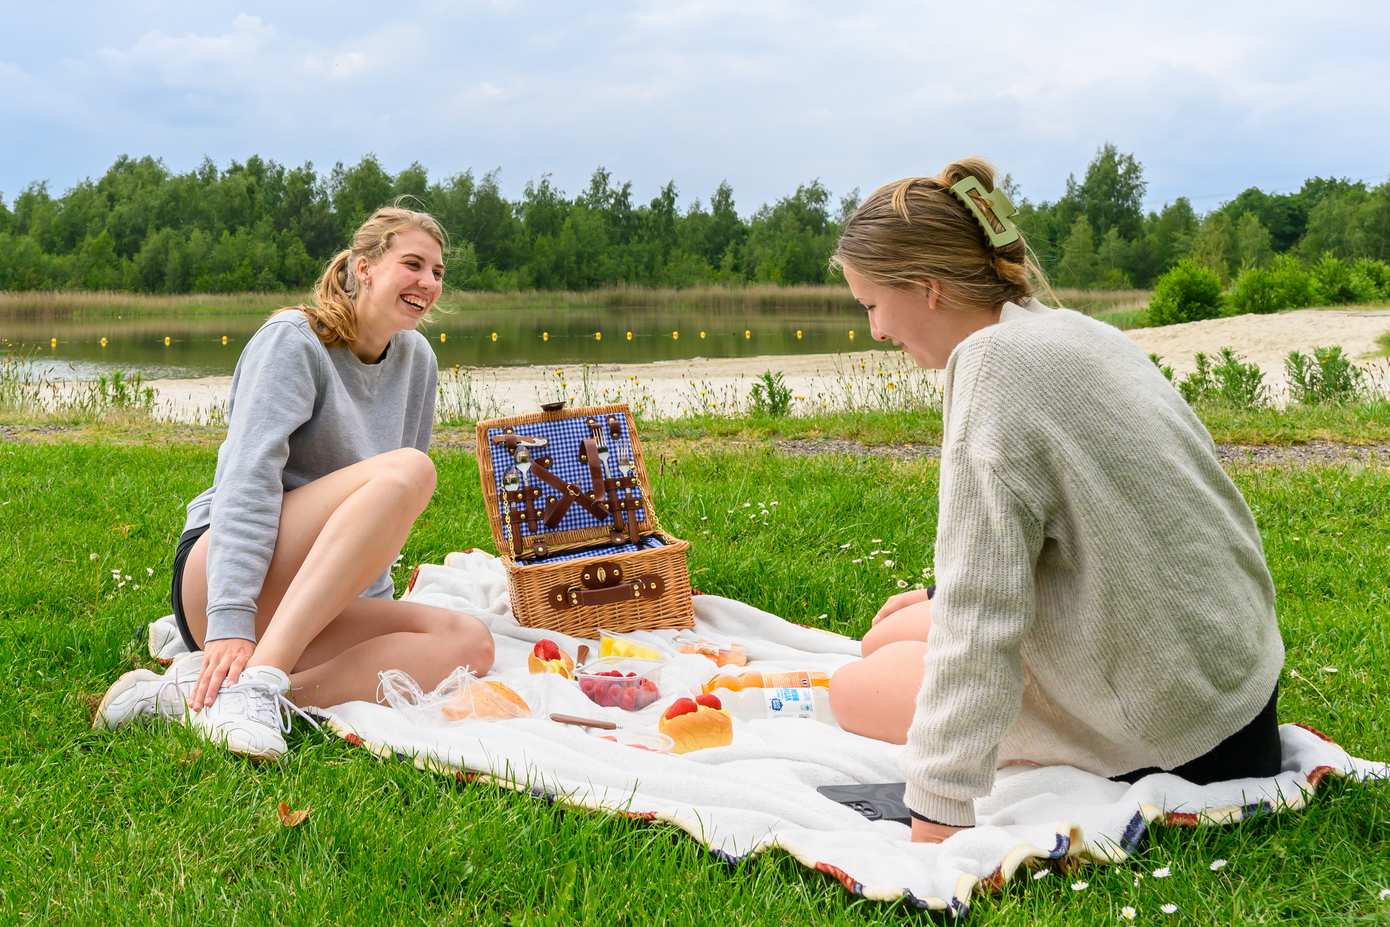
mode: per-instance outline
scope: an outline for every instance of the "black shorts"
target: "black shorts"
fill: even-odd
[[[203,648],[194,640],[185,616],[182,599],[182,581],[186,560],[197,541],[211,526],[203,526],[185,531],[179,539],[175,551],[172,574],[171,603],[173,614],[181,637],[190,651],[197,651]]]
[[[1279,773],[1282,767],[1282,754],[1277,718],[1278,684],[1266,705],[1252,721],[1204,755],[1170,770],[1147,768],[1112,777],[1114,781],[1133,783],[1147,775],[1159,772],[1169,772],[1191,782],[1201,785],[1241,778],[1271,777]]]

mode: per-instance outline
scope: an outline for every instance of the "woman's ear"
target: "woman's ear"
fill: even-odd
[[[368,271],[370,263],[364,255],[358,258],[355,270],[355,275],[361,287],[365,289],[369,286],[369,276]]]
[[[941,308],[941,287],[940,280],[929,278],[922,282],[922,285],[929,310],[935,311]]]

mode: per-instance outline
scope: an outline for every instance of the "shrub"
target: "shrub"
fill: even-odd
[[[1350,267],[1347,263],[1331,254],[1324,254],[1309,270],[1322,302],[1335,305],[1359,302]]]
[[[783,375],[779,372],[765,371],[752,386],[750,393],[750,400],[756,412],[776,417],[783,417],[788,414],[792,399],[792,390],[784,384]]]
[[[1178,390],[1188,403],[1215,402],[1238,408],[1258,408],[1267,405],[1268,395],[1263,373],[1256,364],[1245,362],[1228,347],[1220,350],[1218,363],[1213,366],[1204,353],[1195,354],[1195,370],[1178,382]]]
[[[1340,346],[1315,347],[1312,357],[1296,351],[1290,353],[1284,364],[1293,401],[1303,404],[1339,404],[1354,401],[1363,394],[1366,384],[1366,372],[1357,367],[1342,352]]]
[[[1249,268],[1240,273],[1235,282],[1229,298],[1232,308],[1238,314],[1252,313],[1257,314],[1269,314],[1289,307],[1281,304],[1280,292],[1274,272],[1263,268]]]
[[[1363,257],[1354,262],[1351,268],[1352,285],[1357,292],[1357,300],[1366,302],[1390,298],[1390,265],[1383,261]]]
[[[1215,318],[1220,314],[1222,303],[1221,281],[1212,271],[1191,259],[1184,259],[1158,279],[1148,311],[1148,324],[1157,326]]]

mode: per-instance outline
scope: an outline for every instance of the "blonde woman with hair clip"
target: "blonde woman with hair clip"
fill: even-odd
[[[461,664],[484,674],[494,661],[490,630],[475,616],[393,599],[391,566],[435,489],[436,471],[426,452],[431,441],[438,365],[428,340],[417,330],[442,293],[446,233],[429,214],[391,206],[372,213],[322,273],[310,304],[279,310],[263,324],[240,355],[232,381],[227,430],[211,486],[191,501],[174,560],[172,603],[178,627],[191,653],[175,661],[163,678],[143,669],[126,674],[111,687],[97,712],[97,727],[115,727],[140,716],[185,717],[204,736],[236,753],[260,759],[275,759],[287,749],[283,735],[296,706],[325,706],[377,697],[378,671],[392,667],[408,673],[428,689]]]
[[[924,368],[944,368],[943,436],[934,562],[937,587],[891,597],[874,618],[862,654],[831,678],[831,704],[837,719],[849,731],[905,745],[903,765],[914,841],[937,841],[975,823],[974,800],[991,792],[997,767],[1066,764],[1125,782],[1162,770],[1199,783],[1276,774],[1282,765],[1275,706],[1284,650],[1275,614],[1275,592],[1253,514],[1220,465],[1209,433],[1144,352],[1118,330],[1071,310],[1048,307],[1034,297],[1050,291],[988,164],[972,159],[951,164],[937,176],[901,180],[876,190],[848,220],[833,259],[866,312],[874,338],[895,343]]]

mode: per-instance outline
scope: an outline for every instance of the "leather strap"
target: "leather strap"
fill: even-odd
[[[541,517],[546,526],[552,529],[558,525],[571,504],[578,503],[597,518],[603,520],[608,518],[609,512],[606,506],[589,498],[579,487],[564,481],[537,462],[532,467],[532,474],[559,493],[554,502],[547,506]]]
[[[646,574],[636,579],[600,589],[586,589],[578,585],[552,587],[548,595],[548,601],[552,608],[562,611],[574,608],[659,598],[665,591],[664,580],[657,574]]]
[[[605,480],[597,449],[597,441],[593,438],[586,438],[581,441],[581,456],[588,465],[591,477],[591,482],[596,502],[605,503],[607,498]]]

